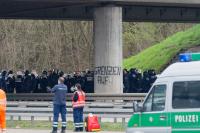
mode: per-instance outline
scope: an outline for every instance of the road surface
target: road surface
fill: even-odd
[[[9,129],[8,128],[7,133],[49,133],[52,131],[48,130],[42,130],[28,129]],[[108,132],[104,131],[100,131],[102,132],[96,132],[99,133],[125,133],[123,132],[116,132],[106,131]],[[73,133],[73,131],[66,131],[66,133]],[[83,132],[81,133],[85,133],[87,132]]]

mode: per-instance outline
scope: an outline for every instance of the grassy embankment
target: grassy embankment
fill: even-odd
[[[7,128],[9,128],[16,129],[14,128],[21,129],[19,128],[24,129],[46,129],[50,130],[51,128],[52,123],[48,121],[34,121],[33,123],[30,121],[19,121],[13,120],[15,121],[7,121]],[[101,130],[104,131],[125,131],[125,126],[120,123],[114,123],[105,122],[101,123]],[[70,120],[67,124],[67,130],[73,130],[73,124]]]
[[[140,53],[136,55],[131,57],[124,60],[123,65],[124,63],[124,68],[130,69],[131,68],[138,68],[142,70],[143,71],[149,69],[154,69],[158,72],[162,71],[166,66],[181,50],[186,49],[200,45],[200,25],[197,25],[187,30],[180,32],[177,33],[169,37],[165,40],[151,47],[146,49]]]

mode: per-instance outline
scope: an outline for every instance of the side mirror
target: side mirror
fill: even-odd
[[[133,104],[133,112],[142,112],[143,108],[143,104],[141,103],[136,102],[138,101],[134,101]]]

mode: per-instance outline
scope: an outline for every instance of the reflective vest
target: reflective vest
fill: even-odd
[[[72,102],[73,108],[80,107],[84,107],[85,105],[85,93],[82,91],[78,91],[80,90],[77,91],[73,94],[77,93],[78,95],[78,99],[75,103],[72,99]],[[74,97],[74,96],[73,95],[73,97]]]
[[[6,96],[5,92],[1,89],[0,90],[0,110],[3,111],[1,110],[6,110]]]

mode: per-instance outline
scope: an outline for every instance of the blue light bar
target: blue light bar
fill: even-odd
[[[200,53],[183,53],[179,55],[179,60],[182,62],[197,61],[200,61]]]
[[[191,57],[191,53],[184,53],[179,55],[179,60],[182,62],[188,62],[192,60]]]

